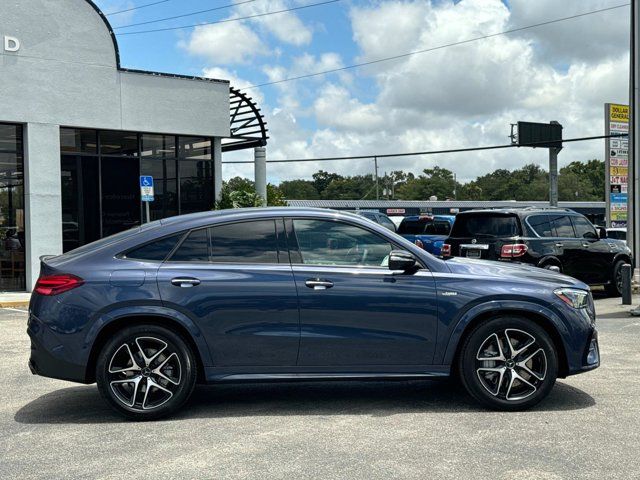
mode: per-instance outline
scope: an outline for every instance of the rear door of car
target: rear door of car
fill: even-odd
[[[609,281],[611,274],[611,267],[613,259],[613,254],[607,242],[600,239],[595,227],[584,217],[580,215],[573,215],[571,218],[576,234],[582,247],[577,254],[578,259],[576,267],[578,272],[579,278],[587,283],[592,284]]]
[[[296,364],[300,336],[297,292],[289,260],[284,233],[284,224],[281,218],[260,219],[216,225],[191,231],[158,271],[158,284],[163,304],[190,316],[202,331],[208,344],[215,366],[240,366],[252,367],[275,366],[292,366]]]
[[[579,262],[584,261],[581,240],[577,238],[570,215],[563,213],[550,214],[550,221],[554,234],[555,246],[562,264],[562,272],[568,275],[582,280],[582,267]]]

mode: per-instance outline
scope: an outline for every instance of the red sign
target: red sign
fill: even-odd
[[[399,208],[390,208],[386,210],[387,215],[400,214],[405,214],[405,209]]]

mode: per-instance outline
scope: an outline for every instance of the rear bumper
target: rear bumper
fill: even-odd
[[[67,354],[65,347],[57,340],[57,336],[44,325],[34,316],[30,314],[27,332],[31,341],[31,345],[30,358],[28,364],[30,370],[32,374],[52,378],[82,383],[88,383],[86,380],[86,369],[84,365],[79,365],[70,361],[65,357]]]

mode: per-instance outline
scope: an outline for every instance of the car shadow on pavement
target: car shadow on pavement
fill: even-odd
[[[478,405],[452,381],[342,382],[314,382],[229,384],[197,387],[189,403],[170,419],[197,418],[219,418],[257,416],[321,415],[325,416],[342,415],[367,415],[381,417],[408,413],[467,412],[490,413]],[[67,388],[48,393],[23,406],[14,416],[16,422],[30,424],[75,424],[114,423],[125,421],[106,405],[94,385]],[[584,409],[595,405],[595,400],[586,392],[559,381],[548,397],[531,411],[566,411]]]

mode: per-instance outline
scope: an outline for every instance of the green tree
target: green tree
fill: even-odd
[[[444,200],[449,198],[453,198],[456,188],[456,184],[453,173],[449,170],[436,166],[430,169],[425,169],[422,174],[417,177],[408,178],[404,184],[397,188],[397,198],[405,200],[427,200],[432,196],[436,196],[440,200]]]
[[[283,195],[287,199],[312,200],[321,198],[313,181],[305,180],[288,180],[280,183],[279,187]]]
[[[321,170],[316,173],[312,175],[314,185],[319,195],[324,198],[323,193],[334,180],[337,180],[342,178],[341,176],[335,173],[326,172],[326,171]]]

